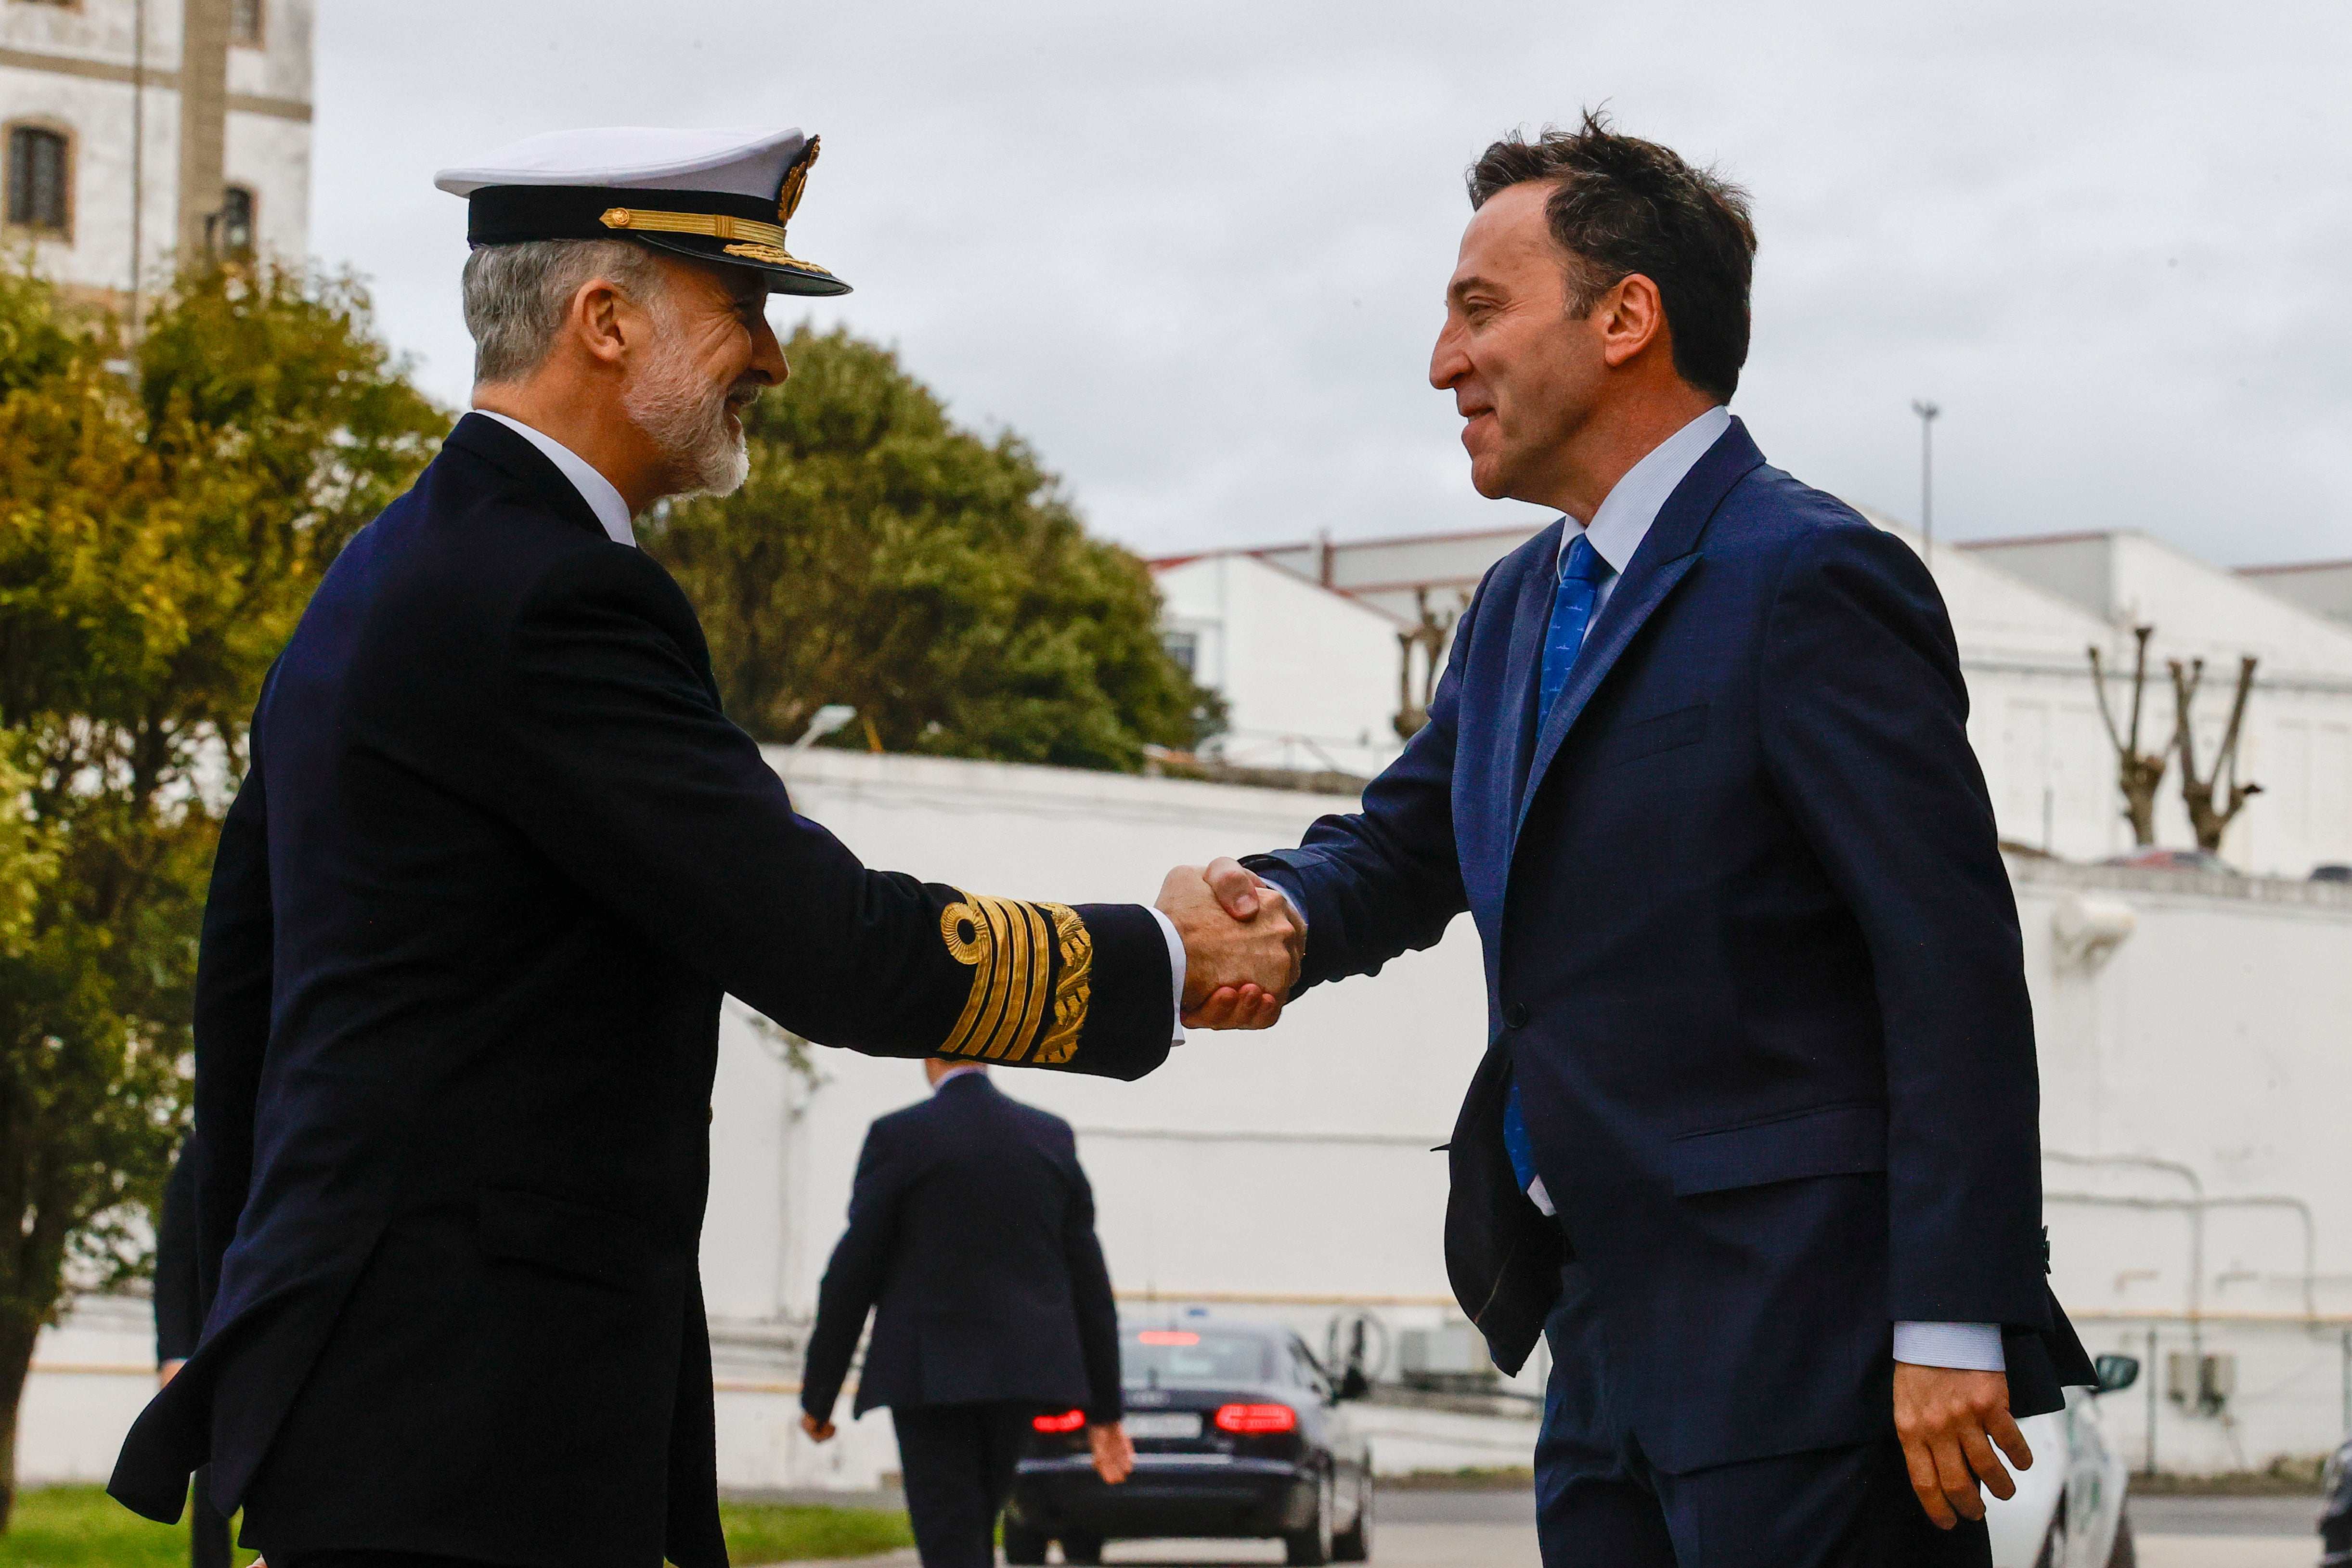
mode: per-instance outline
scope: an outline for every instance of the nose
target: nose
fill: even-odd
[[[1458,323],[1449,318],[1442,327],[1433,346],[1428,378],[1433,387],[1441,391],[1452,389],[1469,373],[1471,366]]]
[[[752,359],[746,374],[768,386],[781,385],[789,377],[790,370],[772,325],[763,314],[758,320],[752,334]]]

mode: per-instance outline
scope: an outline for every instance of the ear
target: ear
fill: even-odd
[[[613,282],[599,276],[583,284],[573,295],[566,322],[568,333],[589,357],[607,364],[617,364],[625,356],[630,333],[624,320],[629,310],[627,299]]]
[[[1643,274],[1633,273],[1624,278],[1596,303],[1592,313],[1601,325],[1603,363],[1613,369],[1628,363],[1655,345],[1665,345],[1671,339],[1662,296],[1655,282]]]

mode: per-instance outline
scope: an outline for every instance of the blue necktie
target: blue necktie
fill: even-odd
[[[1600,585],[1612,572],[1607,562],[1599,555],[1585,534],[1580,533],[1568,547],[1556,588],[1554,604],[1545,642],[1539,678],[1538,726],[1567,681],[1592,618]]]
[[[1559,578],[1539,672],[1538,727],[1566,684],[1592,619],[1600,586],[1613,571],[1581,532],[1570,543]],[[1515,1082],[1507,1095],[1502,1131],[1505,1148],[1520,1189],[1527,1192],[1537,1179],[1531,1140],[1525,1122],[1519,1089]]]

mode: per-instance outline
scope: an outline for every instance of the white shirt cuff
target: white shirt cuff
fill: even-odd
[[[1897,1321],[1894,1326],[1894,1360],[1912,1364],[1944,1369],[2001,1373],[2006,1371],[2000,1328],[1998,1324],[1922,1321]]]
[[[1181,1045],[1187,1037],[1181,1021],[1181,1001],[1187,962],[1181,940],[1172,921],[1166,913],[1151,906],[1146,906],[1159,923],[1168,948],[1171,976],[1171,1025],[1172,1045]]]

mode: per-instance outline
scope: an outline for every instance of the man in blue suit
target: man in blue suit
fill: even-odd
[[[2093,1378],[2043,1280],[2034,1044],[2015,911],[1982,779],[1964,732],[1966,697],[1947,612],[1918,558],[1835,500],[1770,467],[1727,406],[1747,353],[1753,234],[1743,192],[1590,115],[1578,130],[1494,143],[1469,174],[1473,206],[1430,376],[1454,395],[1479,493],[1543,503],[1566,514],[1490,571],[1463,617],[1427,723],[1351,815],[1320,820],[1297,848],[1208,868],[1229,910],[1246,911],[1265,881],[1283,888],[1309,927],[1302,985],[1374,971],[1470,910],[1486,951],[1490,1042],[1453,1142],[1447,1261],[1458,1296],[1509,1370],[1548,1332],[1555,1359],[1536,1472],[1547,1568],[1989,1563],[1979,1484],[2005,1498],[2030,1455],[2014,1422]],[[1244,993],[1209,998],[1205,1022]]]

